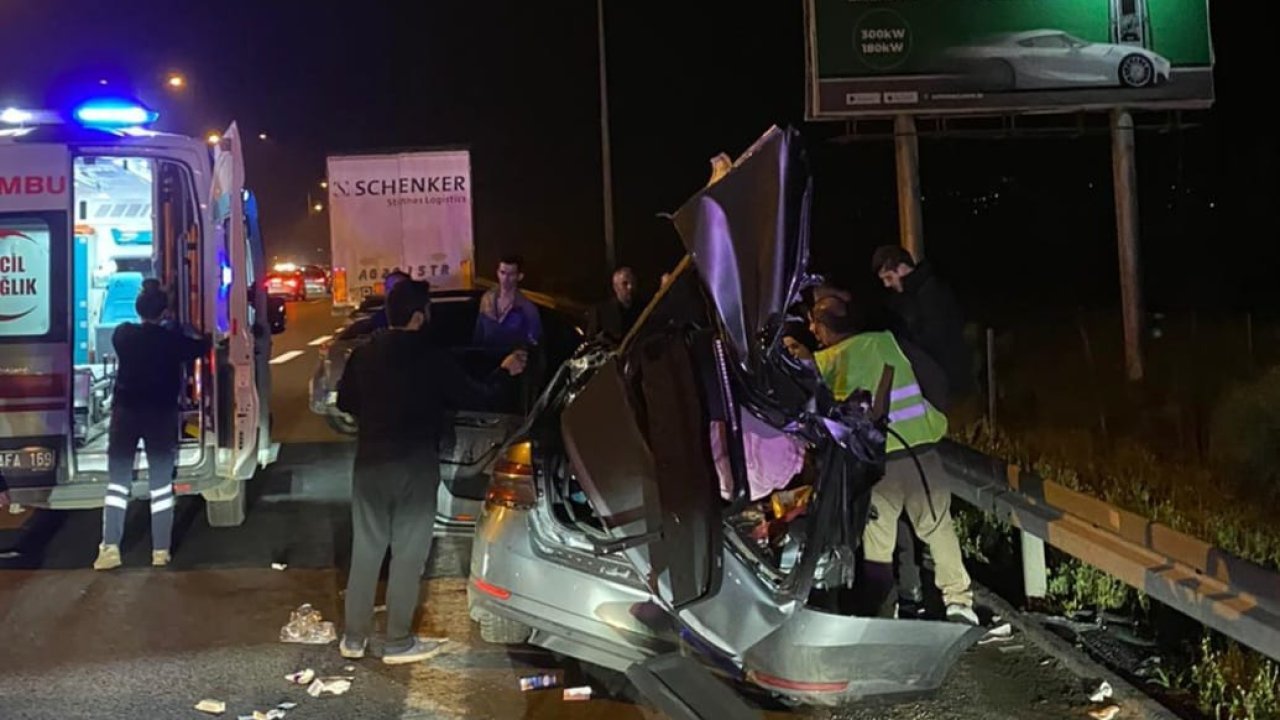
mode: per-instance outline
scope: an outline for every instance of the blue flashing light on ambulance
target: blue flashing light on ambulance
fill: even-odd
[[[214,350],[188,368],[181,397],[180,446],[174,481],[176,493],[204,495],[210,524],[227,527],[244,521],[245,482],[279,453],[270,436],[270,358],[272,333],[283,329],[270,318],[271,306],[260,285],[266,266],[254,197],[245,189],[240,137],[234,123],[212,151],[203,140],[147,130],[158,114],[130,100],[111,98],[87,102],[66,113],[8,108],[0,112],[0,466],[15,502],[57,509],[100,508],[105,494],[108,426],[117,364],[111,337],[118,324],[137,320],[134,301],[144,281],[155,278],[169,291],[174,320],[214,336]],[[146,460],[140,453],[134,497],[146,491]]]

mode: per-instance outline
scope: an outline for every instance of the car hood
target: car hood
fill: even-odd
[[[715,180],[688,200],[671,218],[715,305],[728,341],[733,345],[739,362],[748,369],[758,367],[764,354],[778,342],[782,316],[800,292],[809,257],[808,216],[812,187],[803,149],[797,131],[772,127],[726,170],[718,166]]]

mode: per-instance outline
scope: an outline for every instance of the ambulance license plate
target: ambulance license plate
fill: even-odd
[[[54,470],[56,463],[56,456],[53,450],[40,447],[30,447],[13,450],[0,450],[0,472],[29,472],[40,473]]]

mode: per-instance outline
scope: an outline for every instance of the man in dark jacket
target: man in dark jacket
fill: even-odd
[[[636,279],[631,267],[621,266],[612,274],[612,297],[593,308],[590,315],[587,334],[588,338],[602,337],[615,344],[621,342],[645,308],[646,303],[636,297]]]
[[[429,320],[430,287],[423,281],[402,280],[389,293],[385,307],[390,326],[352,353],[338,386],[337,406],[359,421],[352,490],[353,550],[346,596],[346,625],[340,649],[343,658],[363,658],[372,626],[375,594],[383,559],[390,547],[391,559],[387,590],[387,631],[383,663],[402,664],[428,659],[437,648],[413,635],[413,616],[419,604],[422,576],[432,542],[439,474],[438,438],[447,425],[449,409],[498,396],[511,376],[519,375],[525,367],[524,355],[516,352],[504,358],[499,369],[484,383],[473,381],[446,350],[432,344],[428,334],[421,331]]]
[[[873,253],[872,269],[891,293],[888,305],[900,318],[910,341],[930,356],[945,372],[951,404],[964,399],[976,389],[969,355],[964,336],[964,321],[958,301],[948,286],[934,274],[927,262],[917,263],[908,251],[898,246],[882,246]]]
[[[196,338],[182,334],[166,317],[168,297],[154,282],[143,289],[134,304],[142,323],[123,323],[113,333],[113,345],[119,364],[115,385],[108,439],[108,483],[104,500],[103,538],[93,567],[97,570],[109,570],[121,566],[120,544],[133,477],[134,462],[139,440],[143,442],[147,458],[153,547],[152,566],[162,567],[169,563],[174,499],[172,483],[179,433],[179,401],[184,367],[210,351],[210,337]]]

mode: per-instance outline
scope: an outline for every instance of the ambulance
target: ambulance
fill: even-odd
[[[245,482],[276,458],[278,447],[270,437],[270,379],[268,366],[273,335],[263,281],[266,268],[254,197],[245,190],[240,134],[234,123],[211,150],[205,141],[149,130],[158,114],[128,99],[94,99],[66,112],[8,109],[0,112],[0,466],[14,502],[43,508],[74,509],[102,507],[107,483],[108,428],[118,363],[111,339],[120,323],[139,321],[133,304],[145,280],[156,279],[169,292],[173,321],[214,337],[213,350],[185,370],[181,397],[175,493],[204,496],[211,526],[238,526],[245,517]],[[146,460],[138,453],[132,496],[146,498]]]

